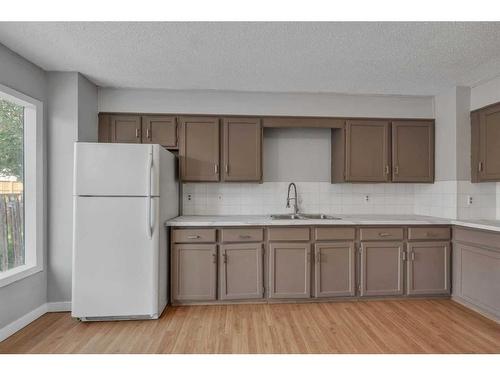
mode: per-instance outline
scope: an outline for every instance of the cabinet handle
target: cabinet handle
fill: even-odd
[[[218,174],[218,166],[217,162],[214,166],[214,170],[215,174]]]
[[[318,252],[314,255],[316,256],[316,261],[318,264],[321,263],[321,254],[322,253]]]
[[[136,138],[140,138],[140,132],[138,128],[135,129],[135,134]]]
[[[411,253],[411,261],[415,261],[415,254],[413,250]]]
[[[224,264],[227,264],[227,255],[225,252],[223,255],[223,260]]]
[[[377,234],[381,237],[386,237],[391,236],[391,234],[386,232],[381,232]]]
[[[146,134],[147,139],[151,139],[150,133],[150,129],[148,128],[147,127]]]
[[[198,235],[188,235],[187,238],[190,239],[198,239],[201,237]]]
[[[406,253],[404,250],[402,253],[402,260],[405,261],[406,261]]]
[[[399,173],[399,168],[400,167],[396,166],[395,165],[394,170],[395,175],[398,175]]]
[[[385,174],[388,175],[390,170],[389,169],[389,165],[386,165],[385,168]]]
[[[481,162],[479,162],[478,168],[479,172],[482,172],[483,170],[483,163]]]
[[[251,235],[239,235],[239,238],[244,239],[250,239],[251,237]]]
[[[229,172],[229,168],[228,164],[225,164],[225,171],[227,175]]]

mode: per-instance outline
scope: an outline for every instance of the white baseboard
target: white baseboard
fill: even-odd
[[[455,295],[452,295],[452,300],[461,305],[479,314],[488,319],[492,320],[497,323],[500,324],[500,315],[492,313],[481,308],[463,299],[459,296]]]
[[[65,301],[61,302],[51,302],[47,303],[48,307],[48,312],[70,312],[71,310],[71,301]]]
[[[4,340],[48,312],[67,312],[71,311],[71,302],[65,301],[67,302],[54,302],[46,303],[42,305],[21,317],[13,322],[2,328],[0,328],[0,342]]]
[[[4,340],[37,319],[43,315],[48,312],[48,308],[47,304],[44,304],[26,314],[13,322],[2,328],[0,328],[0,342]]]

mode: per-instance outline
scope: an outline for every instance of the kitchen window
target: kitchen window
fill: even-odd
[[[43,159],[43,134],[42,130],[43,122],[43,106],[41,102],[0,84],[0,287],[4,286],[42,270],[43,262],[43,174],[44,170]]]

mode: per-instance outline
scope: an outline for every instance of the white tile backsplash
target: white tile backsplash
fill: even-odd
[[[437,181],[433,184],[331,184],[327,182],[296,182],[301,212],[336,214],[412,214],[458,219],[500,219],[500,183],[479,183],[473,184],[468,181]],[[187,183],[183,185],[183,215],[214,215],[218,214],[231,215],[243,214],[250,215],[262,215],[291,212],[291,208],[285,208],[288,182],[265,182],[261,184],[243,183]],[[468,204],[468,197],[472,197],[472,204]]]
[[[432,184],[414,184],[414,214],[448,218],[453,219],[457,218],[457,181],[437,181]]]
[[[458,181],[458,217],[461,219],[480,219],[495,220],[497,217],[497,208],[498,200],[496,183],[472,183],[469,181]],[[469,197],[472,197],[472,203],[469,205]]]
[[[414,184],[331,184],[327,182],[296,182],[297,187],[300,210],[304,212],[334,214],[413,214],[414,208]],[[291,212],[291,208],[285,208],[288,183],[284,182],[266,182],[261,184],[239,183],[234,184],[226,183],[187,183],[183,185],[183,215],[239,214],[259,214],[284,213]]]

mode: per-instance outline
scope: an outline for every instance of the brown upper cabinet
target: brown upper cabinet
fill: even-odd
[[[160,115],[156,116],[126,115],[128,114],[119,115],[115,115],[103,113],[99,114],[98,141],[106,143],[144,143],[159,144],[169,149],[178,149],[178,134],[176,116],[164,116]]]
[[[261,158],[262,152],[262,133],[261,120],[258,118],[225,118],[223,121],[223,167],[222,176],[224,181],[256,181],[258,182],[262,180],[262,162]]]
[[[346,120],[344,129],[332,129],[332,166],[331,175],[333,183],[340,182],[434,182],[434,120]]]
[[[390,181],[390,121],[368,120],[346,120],[345,169],[345,180],[349,182],[385,182]]]
[[[142,143],[159,144],[170,149],[174,149],[178,147],[177,121],[175,116],[142,116]]]
[[[215,117],[180,117],[180,142],[179,151],[181,179],[184,181],[202,182],[219,181],[220,172],[219,163],[219,119]]]
[[[141,116],[134,116],[124,115],[114,116],[110,116],[111,142],[116,143],[141,143]]]
[[[434,122],[430,121],[392,121],[392,182],[434,182]]]
[[[472,143],[471,148],[471,153],[472,157],[471,164],[471,178],[472,182],[494,181],[500,181],[500,103],[499,103],[477,110],[471,113],[471,139]]]

